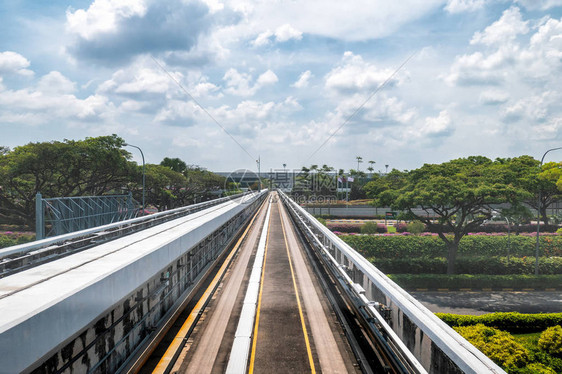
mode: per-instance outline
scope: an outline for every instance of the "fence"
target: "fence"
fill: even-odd
[[[37,193],[36,198],[36,240],[52,236],[56,236],[72,232],[125,220],[136,217],[139,210],[139,204],[132,198],[132,194],[124,195],[93,196],[71,197],[63,197],[43,199],[41,193]]]

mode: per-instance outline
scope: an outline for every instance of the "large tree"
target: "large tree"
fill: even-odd
[[[0,222],[23,225],[34,226],[35,208],[35,196],[40,191],[44,197],[99,195],[126,187],[129,178],[137,173],[134,163],[128,161],[130,154],[121,148],[124,143],[123,139],[113,135],[93,138],[77,141],[70,140],[36,143],[31,143],[0,153]]]
[[[430,228],[436,231],[448,248],[448,260],[447,273],[455,274],[455,265],[459,243],[463,236],[476,229],[486,220],[491,218],[492,212],[490,205],[504,202],[517,201],[529,194],[520,187],[515,174],[509,170],[510,163],[503,163],[479,156],[474,156],[454,160],[440,164],[426,164],[420,168],[406,173],[397,185],[384,188],[384,184],[379,184],[376,199],[378,204],[388,205],[406,212],[411,218],[422,221]]]
[[[562,198],[562,163],[558,162],[548,162],[539,169],[535,167],[535,181],[533,190],[534,194],[532,198],[527,203],[536,209],[538,208],[538,199],[540,195],[540,212],[541,220],[546,224],[548,224],[547,208],[554,203],[558,201]]]
[[[541,166],[539,161],[529,156],[522,156],[512,159],[497,159],[498,162],[508,165],[508,172],[514,180],[517,180],[518,185],[531,193],[525,198],[525,203],[536,210],[539,208],[538,202],[540,198],[540,219],[546,224],[548,224],[547,208],[559,200],[562,196],[560,190],[557,186],[557,181],[562,169],[559,163],[550,162]]]

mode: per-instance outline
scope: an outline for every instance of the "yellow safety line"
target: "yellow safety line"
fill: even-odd
[[[187,333],[192,326],[196,318],[215,286],[219,281],[222,275],[226,270],[232,258],[235,254],[259,213],[257,213],[252,219],[248,226],[237,242],[233,249],[221,267],[188,317],[176,335],[152,373],[164,373],[167,367],[180,346]]]
[[[267,252],[269,240],[270,229],[271,223],[271,218],[268,223],[266,239],[264,254],[264,258],[262,266],[262,270],[260,284],[257,307],[254,328],[254,332],[252,338],[252,346],[249,366],[248,373],[253,374],[255,359],[257,341],[259,322],[261,304],[263,289],[265,270],[266,261],[267,257]]]
[[[285,231],[285,227],[283,222],[283,218],[281,214],[281,207],[279,211],[282,228],[283,232],[284,240],[287,252],[292,278],[298,306],[304,337],[308,356],[311,369],[311,373],[315,374],[316,373],[309,340],[300,300],[298,289],[294,272],[291,259],[289,248]]]

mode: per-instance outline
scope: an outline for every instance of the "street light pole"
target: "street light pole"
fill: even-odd
[[[258,156],[258,159],[256,161],[258,169],[258,173],[259,185],[259,190],[260,192],[262,188],[261,175],[261,156]]]
[[[540,214],[542,194],[542,191],[539,185],[538,199],[537,210],[537,220],[536,243],[536,248],[535,255],[536,259],[535,264],[535,275],[539,274],[538,266],[539,268],[539,246],[540,246],[539,242],[540,222]],[[542,169],[543,162],[546,154],[552,151],[562,149],[562,147],[556,147],[558,148],[553,148],[546,151],[543,155],[541,159],[539,169],[539,174]]]
[[[145,160],[143,152],[140,147],[131,144],[125,143],[124,142],[124,146],[128,146],[136,148],[140,151],[142,158],[142,163],[143,161],[142,168],[142,215],[146,214],[145,213]]]

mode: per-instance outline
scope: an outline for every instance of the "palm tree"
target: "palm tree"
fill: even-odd
[[[373,176],[373,172],[374,170],[373,165],[377,162],[373,161],[369,161],[367,162],[371,165],[366,169],[369,170],[371,173],[371,179]]]
[[[356,156],[357,161],[358,165],[357,169],[359,172],[359,164],[363,162],[363,158],[360,156]]]

